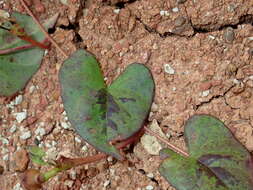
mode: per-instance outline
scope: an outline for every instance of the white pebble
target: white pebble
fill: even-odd
[[[75,137],[75,141],[78,143],[81,143],[81,139],[77,137]]]
[[[23,96],[22,95],[18,95],[15,99],[14,101],[14,105],[18,105],[22,102],[23,98]]]
[[[175,87],[173,87],[172,90],[175,91],[178,89]]]
[[[24,132],[20,137],[21,139],[25,140],[30,138],[31,136],[31,131],[26,131],[28,132]]]
[[[174,12],[179,12],[179,8],[177,7],[176,7],[171,10]]]
[[[10,132],[13,133],[16,131],[17,127],[15,124],[10,128]]]
[[[152,185],[148,185],[147,187],[146,185],[146,190],[153,190],[154,189]]]
[[[9,144],[9,140],[5,138],[0,138],[0,139],[4,145],[5,144],[8,145]]]
[[[207,90],[202,92],[202,97],[205,97],[209,95],[210,91],[211,90]]]
[[[236,79],[233,79],[233,83],[235,84],[239,84],[241,82]]]
[[[40,127],[38,127],[35,131],[36,136],[37,135],[44,136],[46,133],[45,129]]]
[[[216,38],[214,36],[210,35],[208,35],[208,38],[214,40]]]
[[[153,173],[149,173],[148,172],[147,177],[152,178],[154,178],[154,174]]]
[[[169,12],[165,10],[161,10],[160,13],[161,16],[169,16]]]
[[[108,180],[106,180],[103,185],[104,187],[108,187],[106,186],[110,185],[110,181]]]
[[[108,162],[112,162],[113,161],[113,157],[112,156],[108,156],[107,160]]]
[[[9,155],[7,154],[3,156],[3,160],[5,161],[9,160]]]
[[[29,92],[32,93],[33,93],[36,87],[33,85],[29,88]]]
[[[23,190],[23,189],[20,184],[21,183],[17,183],[13,188],[13,190]]]
[[[119,14],[120,10],[121,9],[115,9],[112,11],[116,14]]]
[[[51,145],[52,143],[52,146],[56,146],[57,144],[57,142],[56,141],[52,141]]]
[[[163,10],[161,10],[160,13],[161,16],[164,16],[165,15],[165,11]]]
[[[66,122],[61,122],[61,126],[65,129],[69,129],[70,127],[70,125]]]
[[[27,118],[27,112],[26,111],[22,112],[14,113],[14,114],[16,117],[17,122],[20,123]]]
[[[86,152],[88,149],[89,148],[85,145],[80,149],[84,152]]]
[[[164,67],[165,72],[169,74],[173,74],[171,75],[175,74],[175,70],[168,64],[165,64]]]
[[[70,178],[73,180],[75,180],[77,175],[76,172],[76,170],[72,170],[68,173],[70,173]]]

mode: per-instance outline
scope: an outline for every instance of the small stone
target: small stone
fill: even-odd
[[[40,127],[38,127],[35,131],[36,136],[37,135],[44,136],[46,133],[45,129]]]
[[[30,138],[31,136],[31,131],[27,131],[23,133],[22,133],[20,137],[21,139],[25,140]]]
[[[179,12],[179,8],[177,7],[176,7],[172,9],[172,12],[176,12],[174,13]]]
[[[23,96],[22,95],[18,95],[15,99],[14,101],[14,105],[18,105],[22,102],[23,98]]]
[[[17,183],[13,188],[13,190],[23,190],[23,188],[22,188],[20,183]]]
[[[236,79],[233,79],[233,83],[236,84],[240,84],[240,81]]]
[[[225,31],[223,36],[225,41],[228,43],[232,43],[235,38],[235,34],[233,28],[232,27],[228,27]]]
[[[16,131],[17,127],[14,123],[13,125],[10,129],[10,133],[14,133]]]
[[[203,97],[207,97],[209,95],[210,91],[211,90],[205,90],[207,91],[203,91],[201,96]]]
[[[70,125],[66,122],[61,122],[61,126],[65,129],[70,129]]]
[[[165,15],[165,11],[163,10],[161,10],[160,13],[161,16],[164,16]]]
[[[70,170],[69,174],[71,179],[74,180],[76,179],[77,175],[76,170],[72,170],[74,169]]]
[[[170,15],[168,11],[164,10],[161,10],[160,13],[161,16],[169,16]]]
[[[185,24],[186,22],[186,18],[182,16],[178,16],[175,20],[175,26],[178,27],[179,27]]]
[[[68,5],[68,0],[60,0],[61,3],[65,5]]]
[[[5,155],[4,155],[2,159],[5,161],[8,161],[9,159],[9,155],[7,154]]]
[[[113,161],[113,157],[112,156],[108,156],[107,159],[108,162],[112,162]]]
[[[161,144],[160,144],[156,138],[156,137],[145,134],[141,137],[141,141],[140,139],[142,145],[147,152],[152,155],[159,155],[159,152],[162,148]]]
[[[32,93],[33,93],[36,88],[33,84],[29,89],[29,92]]]
[[[152,178],[154,178],[154,174],[153,173],[149,173],[148,172],[147,177]]]
[[[75,141],[78,143],[81,143],[81,139],[77,137],[75,137]]]
[[[22,112],[14,113],[14,114],[16,117],[17,122],[20,123],[27,118],[27,112],[26,111]]]
[[[175,71],[169,64],[165,64],[164,67],[165,72],[172,75],[175,74]]]
[[[214,40],[215,38],[215,36],[209,35],[208,34],[208,38]]]
[[[110,184],[110,180],[106,180],[103,185],[105,187],[109,186]]]
[[[158,50],[158,46],[157,43],[154,43],[152,47],[152,48],[156,50],[157,48]]]
[[[149,186],[146,186],[146,190],[153,190],[155,188],[151,185],[147,185]]]
[[[23,149],[21,149],[15,153],[13,157],[14,161],[14,170],[17,171],[22,172],[26,170],[28,166],[29,161],[29,157],[27,151]]]
[[[112,11],[116,14],[119,14],[120,13],[120,9],[115,9]]]
[[[88,149],[89,148],[85,145],[80,149],[84,152],[86,152]]]
[[[0,139],[2,142],[2,144],[4,144],[8,145],[9,144],[9,140],[5,138],[0,137]]]
[[[158,105],[153,102],[151,106],[151,111],[153,112],[157,112],[159,108]]]

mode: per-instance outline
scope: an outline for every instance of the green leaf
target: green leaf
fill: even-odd
[[[143,64],[133,64],[127,67],[125,71],[108,87],[105,85],[99,65],[95,58],[90,54],[82,50],[78,50],[64,63],[60,71],[60,79],[63,103],[69,119],[70,123],[74,126],[81,137],[98,149],[119,159],[123,159],[116,148],[108,142],[117,138],[122,140],[132,136],[134,134],[140,130],[145,119],[148,114],[152,102],[154,91],[154,84],[152,76],[148,69]]]
[[[28,149],[29,154],[30,156],[30,160],[31,158],[32,162],[42,166],[44,165],[48,165],[48,163],[43,160],[43,157],[47,154],[43,151],[44,150],[36,146],[30,146]]]
[[[190,157],[186,158],[179,155],[167,149],[165,149],[160,152],[161,157],[166,157],[160,166],[159,171],[173,186],[179,190],[248,190],[253,190],[253,162],[250,153],[237,141],[229,130],[220,120],[208,115],[195,115],[187,121],[185,129],[185,138],[188,149],[189,149]]]
[[[0,55],[0,96],[11,96],[24,88],[26,84],[32,76],[39,69],[42,58],[43,58],[44,50],[37,48],[32,48],[30,49],[24,50],[13,53],[2,55]],[[17,23],[21,25],[30,36],[37,41],[43,41],[45,37],[43,33],[41,32],[39,28],[34,22],[30,16],[29,16],[13,12],[11,17],[16,19]],[[0,28],[0,50],[18,47],[22,46],[28,43],[13,35],[9,32]],[[50,19],[46,22],[44,26],[48,29],[54,25],[57,19],[58,15],[56,15]]]

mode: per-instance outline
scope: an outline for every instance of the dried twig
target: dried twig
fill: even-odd
[[[147,126],[144,126],[145,132],[150,135],[154,136],[158,139],[164,143],[169,146],[169,148],[178,153],[186,157],[189,157],[189,154],[186,152],[182,150],[176,146],[172,144],[169,142],[168,141],[168,140],[160,136],[160,135],[146,127]]]
[[[51,37],[44,28],[38,20],[34,15],[30,9],[28,7],[24,1],[25,0],[19,0],[22,5],[28,13],[33,19],[39,27],[44,34],[57,49],[63,54],[65,58],[68,58],[68,54],[59,46],[53,38],[51,38]]]

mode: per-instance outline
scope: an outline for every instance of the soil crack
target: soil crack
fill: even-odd
[[[172,32],[166,32],[163,34],[160,33],[156,30],[150,27],[143,22],[140,18],[136,16],[136,20],[140,22],[149,33],[153,33],[157,34],[162,38],[170,37],[175,36],[181,37],[190,38],[194,37],[196,34],[201,33],[208,33],[217,31],[221,31],[229,27],[232,27],[233,29],[237,29],[239,25],[246,24],[251,24],[253,27],[253,15],[249,14],[247,14],[241,16],[238,23],[234,24],[228,24],[222,25],[216,28],[211,29],[207,29],[207,27],[212,28],[211,25],[207,25],[200,27],[202,26],[197,26],[193,24],[192,23],[191,19],[188,19],[189,22],[191,27],[193,28],[194,32],[193,34],[189,36],[177,34]]]
[[[214,99],[224,98],[225,104],[231,108],[232,109],[236,109],[238,108],[234,108],[229,105],[226,101],[225,96],[232,88],[236,86],[237,85],[233,85],[231,86],[222,94],[217,95],[210,98],[209,100],[201,102],[201,103],[194,106],[194,110],[196,111],[201,107],[204,105],[205,105],[212,102]]]

